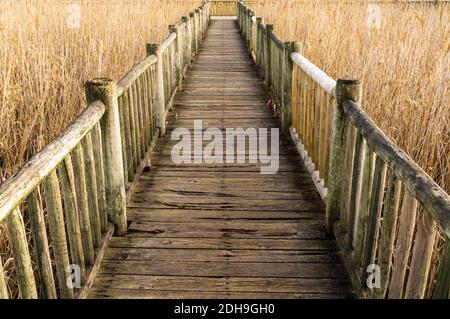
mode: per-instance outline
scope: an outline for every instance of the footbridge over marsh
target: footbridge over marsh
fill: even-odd
[[[258,17],[241,1],[208,1],[170,28],[170,34],[162,44],[147,44],[147,57],[135,66],[118,82],[108,79],[95,79],[86,83],[87,106],[85,110],[53,141],[20,170],[0,186],[0,219],[6,228],[14,262],[14,279],[5,273],[0,255],[0,298],[10,298],[11,285],[16,285],[22,298],[398,298],[449,298],[450,247],[449,242],[450,198],[440,187],[382,132],[361,108],[361,84],[356,80],[334,80],[300,54],[298,44],[280,40],[271,26]],[[236,158],[230,161],[206,153],[213,136],[223,135],[224,151],[229,128],[243,128],[233,138],[245,140],[232,146]],[[276,171],[261,173],[271,162],[261,160],[260,149],[252,147],[247,129],[266,133],[270,159],[276,161]],[[179,144],[180,131],[190,133],[191,148],[183,148],[185,161],[174,160],[174,150]],[[443,249],[435,250],[435,242],[441,241]]]

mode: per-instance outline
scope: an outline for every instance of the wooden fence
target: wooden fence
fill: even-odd
[[[126,191],[132,189],[132,182],[148,163],[148,156],[159,135],[164,135],[167,112],[171,107],[174,94],[180,89],[183,73],[192,61],[209,22],[209,4],[205,3],[187,16],[183,17],[181,23],[170,27],[170,36],[161,44],[147,44],[148,57],[136,65],[117,83],[109,79],[96,79],[86,83],[87,107],[59,136],[31,159],[22,169],[0,186],[0,220],[5,224],[14,259],[14,271],[21,298],[66,298],[83,297],[92,281],[104,249],[113,233],[121,236],[127,231],[126,208]],[[66,282],[73,277],[70,265],[78,265],[84,290],[76,289]],[[9,298],[9,292],[0,256],[0,298]],[[31,231],[34,255],[30,255],[27,231]],[[24,217],[30,220],[31,229],[25,229]],[[48,223],[50,237],[46,234]]]
[[[272,25],[266,25],[261,17],[256,17],[249,7],[239,0],[237,15],[242,33],[253,56],[267,87],[271,91],[275,111],[281,116],[283,131],[292,137],[326,205],[326,224],[328,233],[335,234],[356,291],[362,297],[389,298],[421,298],[431,295],[436,298],[448,298],[450,279],[450,197],[417,165],[383,133],[360,107],[362,97],[361,83],[353,80],[334,80],[300,54],[301,43],[284,42],[277,36]],[[372,290],[367,287],[368,274],[379,269],[381,276],[381,286]],[[431,263],[439,263],[436,278],[429,276]],[[443,250],[439,253],[434,249],[436,241],[445,241]]]

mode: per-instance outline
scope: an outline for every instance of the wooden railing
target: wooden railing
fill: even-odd
[[[127,232],[126,207],[126,191],[130,192],[133,180],[148,163],[148,157],[159,135],[164,135],[167,112],[171,107],[173,96],[181,86],[183,73],[195,55],[209,22],[209,4],[205,3],[175,26],[170,26],[170,36],[161,44],[147,44],[148,57],[136,65],[117,83],[109,79],[96,79],[86,83],[87,107],[58,137],[37,154],[14,175],[0,185],[0,221],[4,223],[13,255],[15,277],[21,298],[65,298],[84,297],[93,279],[104,249],[113,233],[119,236]],[[0,298],[10,297],[0,256]],[[79,272],[82,287],[74,286],[73,281]],[[31,231],[33,254],[31,254],[27,235]],[[31,225],[29,230],[25,227],[24,218]]]
[[[281,41],[275,33],[272,25],[267,25],[242,2],[237,4],[240,29],[271,94],[275,111],[280,115],[284,132],[291,135],[326,205],[326,224],[328,233],[335,235],[356,291],[360,297],[390,298],[423,298],[429,296],[436,298],[449,298],[450,272],[450,197],[416,164],[384,134],[361,108],[361,83],[351,80],[334,80],[300,54],[301,44]],[[430,277],[430,268],[437,263],[436,277]],[[437,244],[443,244],[442,252],[436,250]]]

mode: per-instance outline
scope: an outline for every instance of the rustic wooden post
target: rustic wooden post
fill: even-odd
[[[266,44],[265,65],[265,80],[267,89],[270,90],[272,80],[271,77],[272,67],[271,63],[272,57],[272,41],[273,25],[269,24],[271,25],[266,25],[266,40],[265,38]]]
[[[164,136],[166,132],[165,105],[164,89],[163,76],[163,53],[160,48],[160,44],[155,43],[147,44],[147,56],[154,54],[157,56],[156,69],[156,109],[158,127],[160,128],[160,136]]]
[[[37,299],[38,296],[36,284],[33,271],[24,224],[21,212],[20,212],[19,208],[15,208],[5,219],[5,223],[8,236],[12,248],[14,259],[14,263],[17,280],[20,292],[21,298],[26,299]]]
[[[356,102],[360,102],[362,97],[362,86],[358,80],[347,80],[337,79],[336,92],[335,107],[333,123],[333,130],[332,141],[330,149],[330,156],[327,200],[326,211],[326,227],[328,234],[333,235],[333,225],[339,215],[342,180],[341,172],[342,173],[343,154],[345,147],[345,142],[347,123],[346,115],[343,109],[342,102],[346,100],[350,100]]]
[[[252,47],[253,37],[253,22],[252,18],[254,15],[253,11],[249,10],[248,23],[248,45],[251,52]]]
[[[180,29],[178,25],[170,25],[169,27],[169,31],[172,32],[176,32],[175,55],[176,77],[178,91],[182,91],[182,79],[183,75],[182,74],[183,70],[182,61],[182,39]]]
[[[125,182],[123,168],[122,146],[120,132],[120,124],[116,83],[115,81],[109,79],[102,78],[86,82],[86,94],[88,103],[97,100],[101,100],[105,105],[106,109],[101,122],[102,130],[105,178],[105,191],[108,213],[110,221],[115,225],[115,235],[121,236],[125,234],[127,230],[126,205]]]
[[[284,59],[283,68],[284,66],[283,75],[283,81],[282,110],[282,130],[284,134],[288,134],[292,122],[291,115],[292,88],[292,83],[293,69],[294,65],[291,57],[291,53],[299,51],[299,45],[292,42],[285,42],[284,47]]]

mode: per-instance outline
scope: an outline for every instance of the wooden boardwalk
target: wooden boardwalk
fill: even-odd
[[[106,251],[89,296],[91,298],[339,298],[351,296],[350,284],[334,240],[327,239],[324,228],[324,206],[291,140],[282,140],[280,147],[280,168],[276,175],[261,175],[260,164],[174,164],[170,156],[172,147],[176,142],[170,140],[170,132],[177,127],[193,129],[193,120],[203,120],[203,128],[216,127],[221,129],[238,127],[270,128],[279,126],[279,120],[275,119],[267,103],[267,94],[259,79],[252,60],[240,35],[236,20],[212,20],[199,54],[192,69],[187,72],[183,91],[177,94],[169,121],[167,137],[160,140],[154,151],[151,170],[143,173],[135,185],[134,194],[128,204],[129,231],[125,237],[112,239]]]

